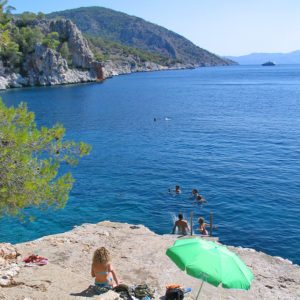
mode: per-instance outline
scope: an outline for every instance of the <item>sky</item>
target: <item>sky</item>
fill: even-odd
[[[197,45],[219,55],[232,55],[237,56],[257,52],[281,52],[286,53],[300,49],[300,0],[175,0],[9,0],[9,4],[16,8],[16,14],[26,11],[37,12],[41,11],[45,13],[85,6],[101,6],[109,8],[142,18],[153,23],[163,26],[184,36]]]

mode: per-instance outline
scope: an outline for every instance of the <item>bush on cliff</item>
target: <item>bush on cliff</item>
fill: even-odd
[[[43,13],[36,14],[28,12],[25,12],[13,18],[11,14],[11,7],[7,5],[7,1],[0,0],[0,60],[8,72],[18,72],[22,74],[25,72],[23,66],[23,64],[28,56],[29,55],[34,52],[36,45],[41,43],[46,47],[50,48],[56,51],[59,49],[67,60],[69,64],[73,64],[70,58],[69,50],[63,41],[60,40],[60,36],[57,32],[43,33],[42,29],[36,26],[35,21],[44,19],[45,17]]]
[[[59,170],[61,163],[64,163],[73,165],[77,163],[79,158],[88,154],[90,150],[90,146],[82,142],[78,143],[64,140],[65,129],[61,125],[57,124],[50,128],[43,127],[39,130],[36,125],[34,113],[27,110],[26,104],[22,103],[16,108],[12,107],[6,107],[0,98],[0,215],[17,215],[24,218],[22,209],[33,206],[41,208],[53,207],[60,208],[64,206],[67,200],[74,181],[70,173],[62,174],[58,175]]]

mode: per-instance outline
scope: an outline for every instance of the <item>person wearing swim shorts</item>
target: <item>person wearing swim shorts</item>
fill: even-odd
[[[95,284],[96,290],[102,291],[100,290],[102,289],[110,289],[118,285],[119,285],[119,283],[115,272],[110,261],[110,254],[108,250],[104,247],[102,247],[97,249],[94,253],[93,258],[91,270],[91,276],[96,278],[95,279]]]
[[[175,223],[172,232],[174,234],[176,230],[177,227],[178,229],[178,234],[183,235],[187,235],[190,230],[189,226],[187,221],[183,219],[183,215],[180,213],[179,212],[178,219]]]

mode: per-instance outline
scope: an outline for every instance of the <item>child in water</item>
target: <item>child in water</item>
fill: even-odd
[[[199,228],[200,234],[204,235],[208,235],[208,233],[206,229],[206,225],[207,225],[205,222],[204,218],[202,217],[201,216],[198,220],[199,224]]]
[[[92,263],[91,272],[92,277],[95,277],[95,285],[97,291],[98,289],[100,293],[102,288],[106,288],[110,289],[114,287],[119,284],[116,275],[112,266],[110,262],[110,254],[108,250],[104,247],[100,247],[102,248],[99,248],[94,252],[93,259]]]

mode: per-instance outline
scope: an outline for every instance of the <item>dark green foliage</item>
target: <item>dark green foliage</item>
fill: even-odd
[[[52,32],[45,36],[39,26],[36,26],[38,22],[44,19],[45,15],[42,13],[35,14],[30,12],[25,12],[12,19],[10,12],[12,8],[7,5],[7,1],[0,1],[0,59],[7,70],[16,72],[22,72],[23,63],[27,55],[33,53],[37,44],[41,43],[45,46],[54,50],[60,49],[62,54],[70,64],[70,55],[66,44],[61,41],[57,32]]]
[[[58,175],[59,167],[62,162],[67,163],[72,165],[76,164],[79,158],[89,153],[91,147],[81,142],[79,143],[64,140],[65,129],[58,124],[51,128],[44,128],[38,129],[35,123],[34,113],[27,111],[26,104],[22,103],[17,108],[11,107],[6,107],[0,99],[0,216],[5,215],[22,215],[22,210],[27,207],[36,207],[45,208],[50,206],[58,208],[63,207],[67,200],[74,181],[70,173]]]
[[[17,26],[13,32],[13,35],[15,40],[18,44],[22,53],[27,54],[33,52],[36,44],[42,42],[43,36],[42,32],[41,31],[38,27],[21,27],[20,30]]]
[[[1,1],[0,4],[0,59],[3,63],[6,68],[13,71],[19,71],[24,55],[33,51],[36,43],[41,42],[42,38],[42,32],[37,28],[23,27],[25,23],[33,20],[35,14],[29,13],[25,13],[21,15],[21,19],[20,28],[16,26],[12,20],[10,13],[11,7],[6,7],[7,1]]]
[[[9,67],[18,65],[20,62],[22,54],[19,50],[19,45],[12,39],[11,34],[10,26],[11,20],[7,18],[5,14],[3,14],[3,8],[0,3],[0,58],[3,62],[5,67]]]
[[[12,41],[8,41],[7,43],[3,43],[0,52],[0,56],[4,63],[4,66],[9,67],[14,66],[18,66],[21,60],[22,54],[19,50],[19,45],[16,43]]]
[[[27,26],[31,24],[31,23],[37,19],[37,15],[35,13],[29,12],[25,12],[21,14],[20,17],[21,23],[20,21],[20,26]]]
[[[60,43],[59,38],[59,34],[56,32],[52,32],[48,34],[47,35],[44,39],[43,38],[42,44],[46,47],[50,48],[54,50],[56,50]]]
[[[12,39],[11,34],[11,26],[12,28],[10,13],[10,9],[7,9],[7,1],[1,1],[0,2],[0,59],[3,63],[5,67],[9,67],[18,65],[21,59],[21,54],[19,50],[19,45]]]
[[[44,20],[45,18],[45,14],[42,12],[38,12],[37,17],[38,20]]]
[[[67,42],[63,42],[60,47],[60,50],[59,51],[63,58],[65,58],[67,61],[68,65],[72,65],[72,59],[69,49],[68,44]]]
[[[0,0],[0,28],[3,29],[3,26],[7,25],[11,20],[11,12],[14,8],[11,6],[9,6],[7,5],[8,1],[6,0]]]
[[[90,47],[94,54],[96,60],[101,61],[109,60],[113,60],[119,57],[120,58],[133,57],[143,62],[149,61],[163,65],[168,65],[173,63],[177,60],[173,60],[165,56],[145,51],[137,48],[126,46],[116,42],[103,38],[85,35],[85,36],[89,43]]]

